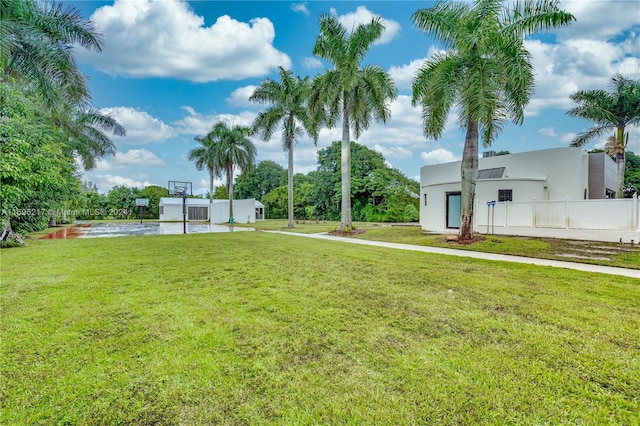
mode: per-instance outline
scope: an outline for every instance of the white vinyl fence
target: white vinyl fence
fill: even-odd
[[[534,199],[528,202],[483,202],[479,201],[476,206],[475,227],[519,227],[565,229],[598,230],[619,230],[636,231],[640,230],[640,200],[636,194],[633,198],[623,199],[573,200],[569,198],[563,201],[538,201]]]

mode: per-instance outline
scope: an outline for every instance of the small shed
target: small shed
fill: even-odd
[[[210,210],[210,204],[209,199],[193,198],[187,198],[187,207],[188,213],[187,220],[194,221],[211,221],[211,223],[227,223],[229,220],[229,200],[214,199]],[[265,205],[254,199],[240,199],[233,201],[234,219],[235,223],[255,223],[256,220],[264,220],[265,216]],[[183,220],[182,202],[182,198],[176,197],[164,197],[160,199],[159,209],[160,213],[159,219],[162,221],[168,221]]]
[[[162,221],[168,221],[183,220],[183,200],[179,197],[161,197],[159,205],[159,219]],[[186,198],[187,213],[187,220],[194,221],[205,221],[209,220],[209,200],[197,198]]]

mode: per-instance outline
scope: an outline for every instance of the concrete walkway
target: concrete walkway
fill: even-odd
[[[622,268],[553,260],[540,259],[517,256],[488,253],[454,249],[422,246],[406,244],[364,240],[345,237],[340,237],[329,235],[325,233],[319,234],[306,234],[278,231],[264,231],[266,232],[326,240],[371,246],[385,247],[389,248],[455,256],[498,261],[520,263],[564,268],[588,272],[592,272],[623,276],[640,279],[640,270]]]

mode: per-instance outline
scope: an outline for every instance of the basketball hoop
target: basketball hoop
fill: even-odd
[[[168,187],[169,195],[182,198],[183,210],[183,234],[186,234],[186,221],[188,213],[187,200],[188,196],[192,196],[192,182],[174,181],[168,181]]]

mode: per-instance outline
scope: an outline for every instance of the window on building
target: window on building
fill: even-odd
[[[503,177],[505,169],[505,167],[500,167],[498,168],[484,169],[478,170],[478,174],[477,178],[478,180],[491,179],[498,179]]]
[[[512,189],[502,189],[498,190],[498,201],[502,202],[507,201],[513,201],[512,198]]]
[[[427,206],[427,196],[426,192],[423,196],[424,199],[423,203],[424,201],[424,206]]]
[[[160,206],[159,208],[159,212],[160,214],[164,214],[164,206]]]

